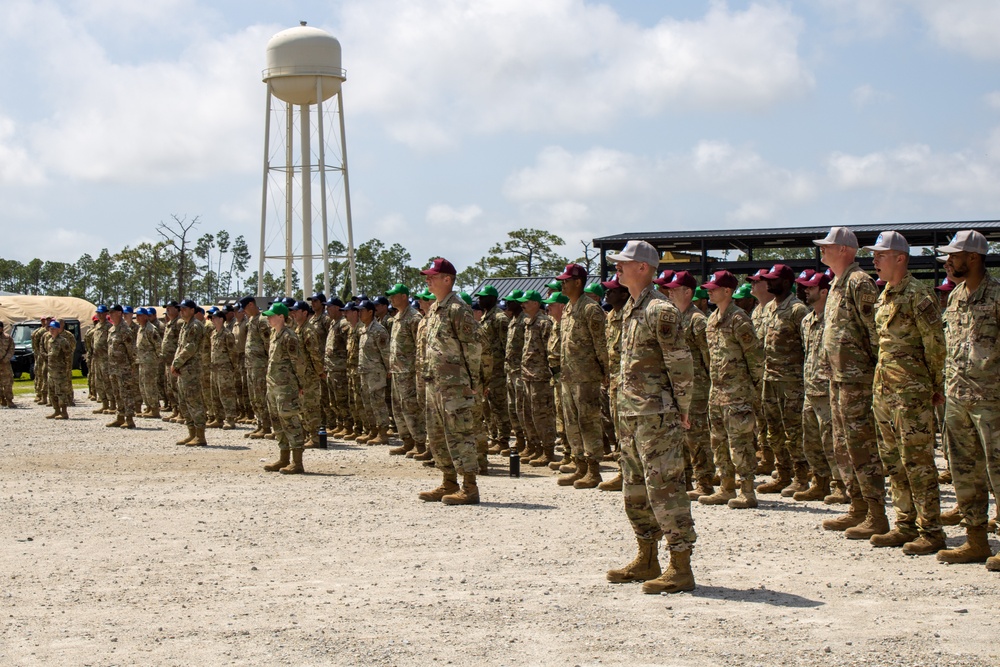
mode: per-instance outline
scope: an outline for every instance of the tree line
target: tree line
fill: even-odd
[[[173,215],[170,220],[158,224],[156,230],[160,240],[125,247],[113,253],[105,247],[95,257],[86,252],[74,263],[47,261],[36,258],[26,263],[0,258],[0,290],[19,294],[80,297],[93,303],[160,304],[169,299],[191,298],[200,303],[214,303],[255,292],[258,280],[257,271],[249,272],[252,256],[244,236],[232,237],[227,230],[199,233],[201,218]],[[506,240],[492,245],[485,256],[459,273],[456,281],[460,289],[471,289],[490,277],[525,277],[559,274],[569,260],[552,249],[564,245],[563,238],[539,229],[521,229],[509,232]],[[399,242],[387,247],[380,239],[370,239],[355,248],[357,293],[379,294],[398,281],[413,287],[424,283],[420,272],[433,258],[415,267],[410,253]],[[338,240],[329,244],[331,292],[349,298],[350,278],[346,247]],[[284,270],[277,275],[265,271],[262,288],[265,295],[282,295],[286,291]],[[594,272],[599,257],[587,242],[583,244],[583,254],[575,260]],[[297,272],[292,272],[293,296],[302,296],[302,288]],[[320,272],[310,291],[322,291],[324,280]]]

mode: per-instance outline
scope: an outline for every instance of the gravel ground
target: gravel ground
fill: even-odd
[[[643,596],[638,585],[608,585],[603,573],[632,559],[635,547],[618,494],[558,488],[550,473],[532,470],[517,480],[506,476],[505,460],[493,460],[493,476],[481,479],[482,505],[458,508],[419,502],[416,492],[436,486],[439,475],[415,462],[386,454],[386,448],[337,443],[329,450],[307,450],[304,477],[263,473],[261,461],[275,457],[273,442],[244,440],[242,431],[209,431],[210,448],[175,447],[183,427],[142,419],[136,431],[110,430],[78,391],[70,422],[47,421],[40,406],[0,412],[0,452],[8,464],[0,468],[0,506],[5,524],[0,533],[0,665],[123,665],[252,664],[325,665],[799,665],[808,666],[949,665],[994,667],[1000,663],[997,612],[1000,607],[1000,577],[979,565],[949,566],[852,541],[818,528],[821,520],[841,510],[767,496],[758,511],[694,505],[699,542],[692,562],[698,585],[694,592],[670,596]],[[962,529],[949,527],[949,544],[961,543]],[[946,508],[954,503],[951,486],[942,488]]]

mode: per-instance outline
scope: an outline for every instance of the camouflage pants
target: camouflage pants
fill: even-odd
[[[387,429],[389,425],[389,419],[384,400],[386,385],[386,378],[383,372],[359,374],[360,382],[360,389],[365,411],[370,421],[370,425],[377,429]]]
[[[714,456],[714,462],[720,478],[729,478],[738,473],[742,480],[754,480],[757,464],[754,448],[754,429],[756,422],[755,413],[751,403],[742,404],[717,405],[713,404],[709,406],[709,415],[711,435],[711,445]]]
[[[258,429],[270,429],[272,425],[267,397],[267,386],[266,375],[267,367],[266,360],[247,364],[246,368],[248,385],[251,407],[255,416]]]
[[[118,416],[126,418],[134,417],[134,400],[138,393],[138,383],[133,367],[125,365],[115,369],[109,375],[110,382]]]
[[[477,474],[479,466],[475,438],[476,422],[474,412],[475,397],[465,395],[468,388],[461,385],[439,385],[432,381],[426,381],[425,392],[427,442],[438,468],[446,475],[461,474]]]
[[[641,539],[654,540],[663,534],[670,551],[692,550],[697,538],[690,509],[690,501],[685,491],[683,430],[675,413],[652,415],[621,417],[618,424],[623,482],[623,494],[625,513],[636,536]]]
[[[506,384],[508,413],[512,427],[516,435],[523,438],[525,432],[520,419],[521,404],[524,400],[523,385],[521,379],[520,372],[515,374],[508,374],[506,378]]]
[[[949,396],[946,403],[945,421],[951,458],[951,465],[957,503],[963,517],[962,525],[966,527],[985,527],[988,520],[989,491],[991,487],[995,492],[1000,490],[1000,401],[965,401]]]
[[[304,448],[305,435],[300,416],[301,408],[298,392],[291,388],[268,383],[266,396],[268,408],[273,420],[272,427],[280,450],[300,450]]]
[[[334,417],[341,425],[347,422],[349,415],[348,382],[346,370],[327,370],[327,382],[331,398],[332,410]]]
[[[108,371],[108,364],[106,354],[98,356],[95,355],[93,362],[89,367],[89,375],[93,377],[94,387],[98,398],[103,402],[107,402],[113,398],[107,375]]]
[[[368,417],[361,395],[359,374],[355,371],[348,371],[348,394],[350,419],[356,428],[367,428],[371,421]]]
[[[767,428],[769,445],[774,453],[778,470],[788,471],[807,462],[802,449],[802,423],[801,419],[804,391],[802,381],[774,381],[765,379],[762,384],[762,407]]]
[[[830,399],[834,448],[842,478],[852,499],[862,498],[866,501],[877,503],[884,502],[885,483],[883,466],[879,456],[872,416],[872,388],[870,383],[846,383],[830,381]]]
[[[612,452],[617,449],[617,440],[614,423],[611,412],[610,393],[610,388],[602,386],[601,420],[602,424],[602,438],[604,442]]]
[[[561,383],[557,372],[549,382],[553,395],[553,400],[555,423],[555,429],[557,436],[565,436],[565,415],[561,390]]]
[[[35,373],[34,383],[36,390],[36,394],[41,397],[47,396],[48,380],[48,370],[46,361],[44,357],[40,357],[36,359],[34,371]]]
[[[322,380],[310,367],[305,371],[305,376],[301,379],[303,392],[300,398],[301,420],[307,439],[317,434],[323,416],[321,404],[322,396],[321,386]]]
[[[210,364],[202,360],[200,378],[202,390],[203,405],[205,409],[210,411],[214,410],[215,401],[214,403],[210,371]],[[218,415],[211,414],[216,418]]]
[[[420,405],[417,399],[416,376],[412,373],[393,373],[391,378],[392,382],[392,390],[393,410],[397,429],[401,437],[407,436],[417,443],[424,443],[426,436],[424,421],[424,416],[420,411]]]
[[[559,388],[562,399],[566,440],[571,449],[572,455],[576,460],[588,459],[599,462],[603,456],[603,428],[601,420],[602,391],[600,382],[587,382],[573,383],[561,382]]]
[[[231,366],[216,366],[211,369],[212,394],[214,402],[213,411],[219,420],[234,421],[238,415],[238,406],[236,394],[237,388],[235,380],[236,374]]]
[[[709,411],[707,399],[703,400],[693,400],[689,410],[690,429],[684,432],[687,453],[685,467],[685,474],[690,476],[694,479],[700,479],[704,477],[714,477],[716,471],[711,443],[711,434],[709,424]]]
[[[139,386],[142,399],[148,408],[159,407],[159,385],[161,364],[158,360],[153,362],[144,362],[139,364]]]
[[[526,442],[537,447],[554,447],[556,435],[554,399],[552,388],[547,380],[538,382],[521,380],[519,382],[523,388],[524,398],[518,408],[518,416],[525,433]]]
[[[829,394],[822,395],[806,395],[803,402],[802,415],[802,447],[807,461],[816,476],[842,481],[834,449],[832,431],[832,419]]]
[[[13,373],[9,362],[6,363],[0,362],[0,403],[12,403],[13,399]]]
[[[501,373],[495,373],[491,379],[488,389],[487,396],[493,429],[497,437],[502,443],[506,443],[511,431],[511,419],[508,413],[508,399],[506,379]]]
[[[167,377],[167,373],[169,373],[169,364],[165,364],[161,359],[157,367],[158,378],[157,382],[158,386],[158,395],[165,405],[175,405],[175,399],[172,386]]]
[[[934,461],[934,420],[930,392],[922,394],[901,394],[888,392],[874,395],[873,412],[881,437],[879,441],[879,453],[890,482],[893,505],[896,511],[896,527],[919,531],[922,535],[944,538],[940,522],[940,499],[936,465]]]
[[[177,392],[181,413],[185,418],[187,425],[197,428],[204,428],[207,422],[202,381],[202,370],[200,364],[191,361],[179,369],[180,375],[177,379]]]
[[[62,405],[67,405],[72,401],[73,395],[71,383],[67,388],[67,382],[68,376],[64,369],[50,369],[47,380],[50,399],[58,400]]]

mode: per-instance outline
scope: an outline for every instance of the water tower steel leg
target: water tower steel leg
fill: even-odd
[[[293,184],[294,178],[293,155],[293,123],[294,117],[292,103],[286,103],[286,146],[285,209],[285,295],[290,296],[292,292],[293,252],[293,219]]]
[[[311,156],[310,133],[310,112],[308,104],[302,104],[300,108],[300,131],[301,143],[300,148],[302,165],[301,169],[302,189],[301,213],[303,234],[302,241],[302,263],[303,271],[302,282],[303,300],[310,295],[313,285],[312,263],[314,250],[312,243],[312,213],[311,190]]]
[[[318,166],[320,181],[320,191],[322,231],[323,289],[324,294],[331,298],[329,272],[329,252],[327,206],[327,199],[325,151],[325,144],[322,95],[322,78],[316,76],[316,100],[318,135]]]
[[[271,120],[271,112],[272,92],[270,83],[267,83],[267,90],[265,112],[265,131],[261,213],[260,248],[258,264],[258,278],[256,290],[256,296],[263,297],[263,286],[265,255],[267,198],[269,175],[269,143]]]
[[[342,168],[345,198],[345,205],[348,241],[348,258],[352,293],[356,293],[357,287],[355,257],[354,251],[350,194],[347,157],[346,136],[342,90],[337,93],[342,155]]]

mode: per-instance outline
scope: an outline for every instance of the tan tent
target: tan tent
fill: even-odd
[[[42,296],[0,296],[0,319],[8,330],[15,323],[28,320],[38,320],[42,317],[50,316],[62,319],[79,319],[81,326],[81,336],[93,325],[92,318],[96,311],[95,305],[83,299],[72,297]]]

